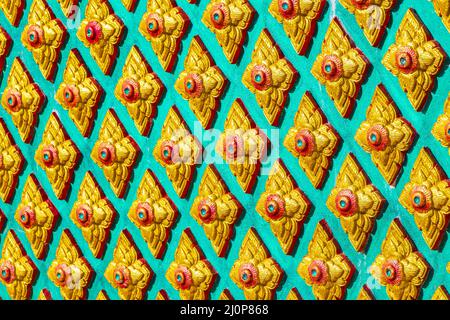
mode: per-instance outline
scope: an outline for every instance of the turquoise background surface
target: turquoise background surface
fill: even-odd
[[[26,23],[31,1],[27,0],[25,12],[19,26],[15,29],[0,13],[0,25],[7,30],[14,42],[1,77],[0,92],[4,90],[11,65],[16,56],[20,57],[47,97],[47,101],[40,116],[35,136],[31,144],[23,144],[6,110],[0,108],[0,117],[4,119],[27,162],[20,178],[12,204],[0,203],[0,207],[8,219],[0,238],[1,247],[8,230],[14,229],[26,250],[40,271],[33,289],[32,298],[36,299],[43,288],[49,289],[54,299],[62,299],[59,290],[47,277],[47,269],[54,258],[62,231],[68,227],[96,274],[89,289],[88,299],[95,299],[100,289],[105,289],[110,298],[118,299],[117,293],[103,276],[106,266],[111,261],[118,236],[123,229],[128,229],[141,252],[155,273],[146,297],[153,300],[160,289],[165,289],[171,299],[178,299],[179,295],[166,280],[165,273],[174,256],[182,230],[190,227],[206,256],[219,274],[211,294],[211,299],[217,299],[224,288],[228,288],[235,299],[243,299],[244,295],[229,277],[230,269],[237,257],[243,239],[250,227],[255,227],[274,258],[285,271],[286,275],[276,294],[276,299],[284,299],[291,288],[296,287],[304,299],[314,299],[311,289],[300,277],[296,270],[307,249],[318,221],[325,219],[344,252],[357,269],[346,295],[346,299],[355,299],[364,284],[368,284],[377,299],[387,299],[385,288],[378,285],[367,271],[380,251],[381,244],[392,220],[397,216],[432,268],[421,295],[422,299],[429,299],[439,285],[444,284],[450,290],[450,276],[444,268],[450,259],[450,244],[446,235],[439,250],[429,250],[411,215],[397,201],[404,186],[409,180],[409,174],[420,149],[425,146],[431,149],[446,173],[450,174],[450,158],[447,150],[440,145],[430,133],[432,126],[441,113],[450,88],[450,73],[447,60],[424,111],[416,112],[401,89],[397,80],[380,62],[394,38],[402,19],[409,8],[414,8],[435,39],[450,54],[450,36],[429,0],[403,0],[394,10],[383,41],[379,48],[372,47],[364,36],[353,15],[349,14],[338,1],[329,0],[320,21],[306,57],[297,55],[282,27],[268,12],[269,0],[249,0],[257,12],[242,53],[242,57],[236,65],[231,65],[225,57],[215,37],[200,21],[208,0],[199,0],[195,6],[184,0],[176,0],[190,18],[192,26],[183,40],[179,56],[172,74],[165,72],[161,67],[150,45],[138,31],[138,25],[146,9],[146,1],[140,0],[134,13],[127,12],[119,0],[110,1],[115,12],[125,23],[127,31],[111,76],[104,75],[76,35],[76,28],[71,28],[56,0],[47,0],[56,15],[68,27],[69,37],[63,49],[54,84],[44,79],[31,55],[20,42],[20,35]],[[217,64],[230,81],[213,126],[221,131],[229,109],[236,98],[241,98],[258,126],[265,130],[277,129],[268,124],[254,96],[241,82],[242,73],[250,61],[253,48],[263,28],[267,28],[287,58],[299,72],[299,79],[290,93],[279,128],[279,142],[274,132],[267,131],[272,143],[272,153],[264,165],[252,194],[243,193],[226,163],[216,166],[231,191],[246,209],[236,226],[229,252],[224,258],[218,258],[202,229],[188,213],[196,195],[200,181],[207,164],[203,163],[198,168],[188,199],[180,199],[176,194],[164,170],[151,155],[168,111],[175,104],[193,132],[196,119],[188,104],[174,89],[174,82],[181,71],[192,38],[196,35],[200,36]],[[395,188],[389,187],[370,159],[353,138],[362,120],[378,83],[383,83],[405,117],[419,133],[415,144],[407,156],[401,176]],[[343,119],[324,89],[310,72],[314,59],[321,50],[321,45],[330,22],[333,16],[338,17],[356,44],[364,53],[373,66],[363,87],[351,119]],[[378,218],[366,252],[361,254],[354,250],[336,217],[326,208],[325,203],[342,163],[349,152],[354,153],[364,170],[389,203],[385,210]],[[314,189],[294,158],[282,145],[282,140],[291,126],[301,98],[306,90],[310,91],[331,123],[343,139],[342,146],[334,159],[332,168],[322,190]],[[281,158],[302,190],[314,205],[300,235],[297,247],[291,255],[285,255],[269,226],[255,210],[255,205],[264,189],[268,170],[277,158]],[[126,109],[114,96],[113,91],[132,44],[137,45],[167,89],[159,105],[153,128],[147,138],[140,135]],[[180,216],[172,231],[168,249],[161,260],[154,259],[139,231],[128,218],[127,214],[144,172],[148,168],[154,172],[179,210]],[[115,197],[101,170],[89,156],[97,137],[104,117],[109,108],[114,108],[122,122],[141,148],[143,155],[135,168],[129,189],[124,199]],[[94,76],[105,90],[104,100],[100,106],[92,134],[89,138],[83,138],[63,108],[53,98],[61,80],[69,52],[73,48],[77,48]],[[91,170],[119,214],[102,260],[93,257],[80,231],[68,217],[82,180],[87,170]],[[76,171],[72,187],[66,200],[62,201],[55,197],[44,171],[36,165],[33,158],[51,111],[56,111],[64,126],[83,154],[82,162]],[[34,173],[61,214],[60,222],[54,232],[50,249],[45,259],[41,261],[34,258],[31,248],[21,228],[14,219],[14,212],[20,200],[24,184],[30,173]],[[196,134],[206,148],[208,132],[196,129]],[[0,298],[9,299],[5,287],[0,284]],[[82,0],[80,4],[82,19],[88,0]]]

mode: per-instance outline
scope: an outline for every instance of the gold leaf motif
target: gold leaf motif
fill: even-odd
[[[7,234],[3,244],[2,255],[0,259],[0,281],[5,287],[11,299],[16,300],[26,300],[30,298],[33,284],[37,275],[38,270],[32,261],[27,255],[21,243],[13,230],[10,230]]]
[[[125,229],[120,234],[114,253],[113,259],[108,266],[105,272],[105,277],[112,286],[118,290],[119,297],[123,300],[143,300],[145,297],[147,289],[153,276],[153,271],[145,260],[136,246],[129,232]]]
[[[157,180],[155,176],[148,168],[145,172],[138,189],[136,199],[132,204],[128,213],[129,219],[139,228],[142,236],[147,243],[150,250],[154,257],[158,259],[162,258],[173,226],[178,216],[178,212],[175,206]]]
[[[432,39],[426,27],[412,9],[409,9],[405,15],[397,31],[395,43],[390,46],[382,61],[384,65],[393,75],[397,77],[401,87],[406,93],[408,98],[415,110],[420,111],[424,106],[430,92],[434,86],[435,77],[444,65],[446,55],[438,42]]]
[[[38,300],[53,300],[53,299],[49,290],[47,289],[42,289],[38,297]]]
[[[348,286],[353,276],[355,269],[353,265],[341,250],[339,245],[333,236],[325,220],[321,220],[317,226],[308,248],[308,252],[299,265],[297,270],[299,274],[312,289],[314,296],[319,300],[340,300],[344,298]]]
[[[202,17],[202,21],[214,35],[222,48],[225,55],[229,62],[233,64],[236,63],[239,58],[244,43],[247,36],[247,31],[252,22],[255,11],[250,3],[246,0],[213,0],[207,5]]]
[[[371,274],[382,285],[386,287],[386,292],[390,299],[395,300],[413,300],[418,298],[422,287],[428,275],[430,268],[423,256],[419,253],[398,219],[396,217],[391,224],[381,248],[381,252],[377,257],[370,269]]]
[[[362,122],[354,138],[362,148],[371,155],[372,160],[388,183],[394,185],[403,166],[406,153],[411,147],[415,137],[415,130],[401,115],[396,105],[386,90],[384,86],[380,84],[376,87],[374,95],[366,113],[366,120]]]
[[[73,177],[75,168],[78,164],[81,154],[77,147],[69,137],[58,117],[54,111],[50,117],[45,128],[41,142],[35,154],[35,160],[40,167],[44,170],[52,186],[54,192],[58,199],[65,199],[71,184]]]
[[[96,300],[110,300],[108,295],[107,294],[105,290],[100,290],[96,298]]]
[[[166,273],[166,278],[169,282],[179,293],[181,299],[186,300],[208,300],[210,291],[214,284],[217,274],[215,270],[205,257],[189,228],[183,231],[177,248],[175,252],[174,260],[170,265]]]
[[[2,71],[5,63],[6,57],[8,54],[10,50],[12,44],[12,40],[7,32],[0,26],[0,72]]]
[[[60,50],[65,40],[67,32],[63,24],[60,20],[55,18],[52,10],[44,0],[34,0],[31,6],[28,18],[28,23],[25,27],[21,36],[21,40],[26,49],[30,51],[42,74],[46,79],[52,81],[55,73],[60,54]]]
[[[310,202],[298,187],[296,183],[285,166],[281,159],[278,159],[273,166],[266,182],[265,189],[261,195],[256,205],[256,210],[270,225],[272,231],[277,238],[285,254],[290,254],[294,248],[300,233],[303,223],[307,216],[311,207]]]
[[[435,124],[432,129],[432,133],[437,140],[445,147],[449,149],[449,155],[450,153],[450,92],[444,104],[444,113],[439,116]]]
[[[121,0],[122,3],[129,12],[133,12],[135,10],[137,3],[138,0]]]
[[[71,19],[75,18],[74,15],[76,15],[78,11],[79,0],[57,0],[60,5],[65,16]]]
[[[0,232],[2,231],[6,221],[6,218],[4,214],[0,208]]]
[[[291,63],[286,59],[267,29],[264,29],[257,40],[252,56],[252,60],[245,70],[242,79],[243,84],[255,95],[258,104],[263,110],[265,116],[271,125],[277,125],[287,99],[289,91],[293,86],[298,76],[298,73]]]
[[[230,272],[230,276],[233,281],[243,292],[247,300],[274,300],[275,292],[281,281],[284,275],[284,272],[276,261],[271,257],[270,253],[255,229],[252,226],[247,233],[240,248],[238,259],[234,263]]]
[[[297,289],[296,288],[292,288],[289,292],[287,296],[286,295],[286,300],[302,300],[302,298]]]
[[[18,130],[22,140],[26,143],[31,142],[35,129],[35,125],[37,121],[38,115],[45,101],[45,96],[39,87],[34,81],[25,66],[19,58],[15,58],[10,71],[7,82],[7,85],[3,93],[1,103],[3,107],[11,116],[14,124]]]
[[[86,299],[88,286],[94,274],[94,272],[89,263],[82,254],[82,253],[69,230],[65,229],[62,233],[59,245],[56,251],[55,259],[51,264],[48,270],[47,274],[49,278],[60,290],[62,297],[66,300],[81,300]]]
[[[280,23],[281,23],[294,48],[299,55],[304,55],[308,49],[311,40],[315,31],[317,22],[321,15],[326,4],[326,0],[272,0],[269,9],[270,14]]]
[[[168,296],[166,291],[164,290],[160,290],[157,295],[155,300],[170,300]]]
[[[431,0],[434,6],[436,12],[438,16],[442,17],[442,21],[449,32],[450,32],[450,0]]]
[[[150,42],[153,49],[158,58],[160,63],[165,71],[171,72],[174,66],[180,47],[181,41],[189,26],[190,20],[181,8],[177,6],[174,0],[148,0],[147,6],[147,10],[140,22],[139,29],[140,33]]]
[[[208,51],[205,47],[199,36],[195,36],[192,41],[184,63],[185,70],[182,71],[175,83],[175,88],[182,97],[189,102],[190,107],[205,129],[210,128],[213,119],[220,104],[220,99],[224,91],[227,81],[219,68],[215,63]]]
[[[122,75],[117,84],[114,93],[117,99],[126,107],[136,126],[142,135],[147,135],[151,128],[156,111],[157,105],[164,91],[164,86],[156,74],[152,70],[140,51],[137,46],[133,46],[130,51],[123,68]]]
[[[294,124],[289,130],[284,140],[284,145],[294,156],[298,158],[299,164],[315,188],[321,188],[330,167],[332,159],[337,151],[341,138],[328,121],[309,91],[307,91],[301,101],[297,112],[294,118]]]
[[[367,285],[364,285],[358,295],[357,300],[375,300],[373,295],[371,291],[370,290]]]
[[[432,300],[450,300],[450,295],[446,289],[442,284],[441,286],[439,286],[433,295],[431,299]]]
[[[91,75],[89,71],[77,49],[72,49],[69,54],[65,70],[63,74],[63,81],[60,85],[55,95],[55,99],[64,109],[68,110],[70,117],[82,135],[87,138],[90,134],[91,130],[103,90],[99,84]]]
[[[112,71],[118,52],[118,48],[119,44],[122,39],[124,31],[124,26],[122,21],[112,10],[108,0],[89,0],[86,8],[84,21],[83,19],[77,32],[77,36],[84,45],[90,49],[91,55],[97,63],[103,73],[109,75]]]
[[[359,164],[354,155],[350,153],[345,160],[336,179],[336,185],[331,191],[326,203],[327,207],[339,219],[344,230],[347,234],[352,245],[358,251],[363,252],[369,239],[371,233],[376,219],[384,207],[386,201],[375,186],[371,182]]]
[[[348,118],[352,114],[354,105],[370,63],[361,51],[355,47],[352,40],[344,30],[339,20],[335,17],[332,21],[326,34],[322,46],[322,51],[317,57],[311,70],[314,77],[325,87],[328,94],[333,101],[338,111],[344,118]]]
[[[219,298],[219,300],[234,300],[234,299],[229,290],[228,289],[224,289],[220,295]]]
[[[443,237],[446,232],[450,219],[450,181],[428,148],[423,148],[420,152],[411,172],[410,181],[405,186],[399,198],[400,203],[409,213],[413,215],[417,226],[422,231],[422,235],[425,241],[431,249],[438,249]]]
[[[260,171],[261,162],[264,158],[270,141],[256,125],[246,109],[241,99],[237,98],[232,105],[225,121],[223,134],[222,132],[216,145],[216,152],[229,164],[231,172],[236,176],[238,182],[244,192],[250,193],[256,180],[256,178]]]
[[[1,0],[0,3],[0,8],[3,12],[8,20],[12,25],[17,27],[21,19],[25,5],[25,0]]]
[[[103,121],[98,140],[95,144],[91,153],[91,157],[98,166],[102,169],[105,176],[114,192],[117,197],[122,198],[124,195],[131,177],[134,165],[140,152],[140,148],[135,141],[127,132],[113,109],[109,109]]]
[[[23,167],[25,160],[19,148],[15,142],[3,119],[0,118],[0,197],[5,203],[11,201],[16,189],[18,179]]]
[[[71,210],[70,217],[77,227],[81,229],[84,238],[88,244],[90,249],[95,257],[101,258],[105,249],[106,243],[109,237],[110,231],[116,215],[116,211],[110,202],[105,196],[102,190],[95,179],[92,173],[88,171],[85,176],[78,191],[78,197]]]
[[[153,151],[153,155],[159,164],[165,168],[170,181],[172,182],[173,187],[180,198],[186,197],[189,188],[192,181],[196,165],[202,155],[202,147],[196,137],[191,134],[187,125],[181,116],[177,108],[174,105],[168,112],[162,129],[160,138],[157,143]]]
[[[358,24],[362,29],[366,37],[372,46],[377,46],[381,40],[389,22],[392,8],[397,4],[397,0],[339,0],[342,5],[351,13],[354,15]]]
[[[207,237],[210,241],[216,254],[220,257],[224,256],[228,248],[229,242],[234,234],[234,225],[239,218],[242,211],[242,206],[234,196],[229,191],[226,185],[213,165],[208,165],[201,180],[197,197],[195,198],[190,211],[191,216],[202,226]]]
[[[38,259],[43,259],[47,253],[48,247],[52,237],[52,233],[59,218],[59,214],[56,208],[50,200],[35,176],[32,173],[27,179],[22,193],[22,197],[15,214],[15,219],[22,228],[28,240],[35,255]]]

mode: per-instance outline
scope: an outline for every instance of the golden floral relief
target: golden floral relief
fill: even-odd
[[[147,289],[153,276],[153,272],[147,262],[142,256],[139,250],[136,246],[129,232],[125,229],[120,233],[115,250],[114,251],[113,259],[109,264],[104,275],[107,280],[118,292],[120,299],[125,300],[144,300],[145,298]]]
[[[11,48],[12,42],[12,40],[6,30],[4,29],[0,26],[0,74],[3,70],[3,69],[7,55],[8,55]]]
[[[247,36],[247,30],[251,25],[255,11],[248,0],[213,0],[208,3],[203,14],[202,21],[215,36],[223,50],[224,54],[230,63],[236,63],[243,48],[243,45]]]
[[[152,70],[150,66],[140,51],[137,46],[133,46],[129,53],[122,71],[122,75],[117,84],[114,93],[116,97],[127,109],[141,135],[147,135],[150,131],[156,113],[156,109],[164,90],[164,86],[156,74]]]
[[[345,118],[349,118],[353,111],[355,101],[361,88],[362,83],[369,68],[370,63],[362,52],[362,51],[356,48],[352,40],[344,30],[339,20],[335,17],[332,21],[326,34],[322,46],[322,51],[317,57],[311,70],[314,77],[325,87],[328,94],[333,101],[340,114]]]
[[[413,215],[417,226],[422,231],[422,235],[425,241],[431,249],[438,249],[447,229],[450,219],[450,181],[428,148],[423,148],[420,152],[411,172],[410,176],[410,180],[405,186],[399,198],[400,203],[409,213]]]
[[[138,0],[121,0],[122,3],[128,11],[133,12],[135,9],[138,2]]]
[[[17,27],[21,19],[25,5],[25,0],[1,0],[0,3],[0,8],[3,12],[7,19],[12,25]]]
[[[220,100],[225,88],[227,81],[219,68],[215,63],[208,51],[205,47],[199,36],[195,36],[192,41],[187,55],[184,64],[185,69],[181,73],[175,83],[175,88],[182,97],[189,102],[190,107],[205,129],[210,128],[212,122],[220,105]]]
[[[277,238],[285,254],[290,254],[295,246],[304,222],[311,208],[310,202],[299,188],[281,159],[278,159],[273,166],[266,182],[265,189],[261,195],[256,205],[256,210],[270,225],[272,231]]]
[[[307,91],[301,101],[297,112],[294,118],[294,125],[289,130],[284,140],[284,145],[298,160],[300,166],[315,188],[321,188],[325,180],[333,158],[336,153],[341,141],[340,137],[337,132],[328,121],[313,97],[309,91]]]
[[[281,23],[294,48],[298,54],[303,55],[307,52],[311,40],[316,29],[317,21],[321,16],[327,0],[272,0],[269,9],[270,14],[280,23]]]
[[[430,268],[427,262],[420,253],[419,253],[398,219],[396,217],[392,222],[389,228],[385,239],[382,244],[381,251],[372,265],[370,269],[371,273],[381,285],[385,286],[387,294],[391,300],[413,300],[418,298],[420,294],[421,288],[427,278]]]
[[[449,32],[450,32],[450,0],[431,0],[434,6],[437,15],[441,17],[442,21]]]
[[[75,18],[74,15],[76,15],[79,4],[79,0],[57,0],[60,5],[64,15],[70,19],[74,19]]]
[[[184,230],[180,238],[178,246],[175,252],[174,260],[170,265],[166,273],[166,278],[171,285],[178,291],[181,299],[186,300],[207,300],[216,278],[217,274],[215,270],[206,258],[197,243],[189,228]]]
[[[255,95],[257,102],[262,109],[266,118],[271,125],[277,126],[288,97],[288,94],[298,77],[298,73],[291,63],[286,59],[267,29],[263,29],[255,45],[251,61],[245,70],[242,79],[243,84]]]
[[[444,105],[444,113],[439,116],[435,124],[432,129],[432,133],[435,138],[445,147],[449,149],[449,155],[450,153],[450,91]]]
[[[155,176],[151,171],[147,169],[143,176],[137,192],[136,199],[132,204],[128,213],[128,217],[139,229],[151,252],[156,259],[161,259],[165,251],[171,230],[177,219],[178,215],[178,211],[171,199],[167,195]]]
[[[434,86],[435,78],[443,66],[445,61],[446,55],[438,42],[433,40],[428,30],[415,13],[413,9],[409,9],[405,15],[398,29],[395,42],[389,48],[382,61],[384,65],[392,74],[398,78],[399,83],[415,110],[420,111],[424,106],[430,92]]]
[[[308,247],[308,252],[302,260],[297,269],[299,274],[312,289],[313,293],[317,300],[340,300],[344,298],[347,288],[353,276],[355,269],[353,265],[347,257],[341,250],[339,245],[335,239],[325,220],[321,220],[317,225],[312,239]]]

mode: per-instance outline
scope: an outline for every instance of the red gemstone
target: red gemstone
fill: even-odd
[[[285,204],[283,198],[282,198],[277,194],[272,194],[267,197],[265,204],[265,212],[267,216],[273,220],[278,220],[282,218],[285,212]]]
[[[178,158],[178,148],[173,141],[167,140],[169,141],[164,141],[161,146],[160,154],[163,161],[167,164],[171,164],[175,163],[177,158]]]
[[[269,68],[264,65],[255,65],[252,70],[251,75],[251,80],[252,84],[257,90],[262,91],[267,90],[271,85],[271,72]]]
[[[367,143],[375,150],[380,151],[385,150],[389,143],[389,137],[388,132],[385,127],[379,124],[377,124],[373,126],[367,131],[367,137],[366,135]]]
[[[202,199],[198,205],[198,216],[202,222],[208,224],[214,221],[214,220],[216,216],[216,204],[207,198],[206,199]]]
[[[413,208],[419,212],[428,212],[432,205],[432,193],[427,187],[423,186],[415,186],[411,191],[410,198]]]
[[[371,4],[369,0],[351,0],[355,7],[359,9],[367,9],[369,6]]]
[[[6,93],[5,100],[6,104],[9,109],[13,112],[15,112],[19,111],[22,104],[21,95],[20,93],[12,89],[11,89]]]
[[[297,152],[302,156],[309,156],[314,152],[315,148],[315,140],[313,134],[307,129],[302,129],[296,134],[295,139],[295,145],[294,147]]]
[[[154,216],[153,209],[148,202],[142,202],[137,205],[136,210],[136,217],[138,221],[139,221],[141,225],[146,226],[150,225],[154,220]]]
[[[37,48],[43,45],[44,38],[44,34],[42,29],[40,26],[36,25],[31,25],[28,29],[27,35],[28,37],[28,42],[32,47]]]
[[[402,269],[400,263],[396,260],[388,260],[383,264],[382,269],[382,278],[389,284],[393,285],[397,285],[401,282],[402,278]]]
[[[28,229],[35,225],[35,215],[34,211],[31,207],[27,206],[26,206],[20,209],[18,216],[20,221],[20,223],[24,228]]]
[[[278,9],[279,13],[284,17],[282,18],[290,19],[294,18],[296,16],[298,8],[298,0],[278,0]]]
[[[334,55],[326,55],[323,60],[322,65],[322,73],[325,78],[330,81],[334,81],[338,80],[341,76],[343,72],[341,59],[338,56]]]
[[[12,283],[15,279],[15,268],[11,261],[7,260],[0,265],[0,278],[6,283]]]
[[[91,207],[85,204],[81,204],[77,209],[76,214],[76,218],[79,223],[84,227],[87,227],[91,225],[93,221],[93,215]]]
[[[130,271],[124,266],[120,266],[116,268],[113,275],[114,277],[114,281],[118,287],[122,288],[126,288],[129,286],[130,282]]]
[[[102,36],[102,27],[99,22],[95,21],[89,21],[85,28],[85,36],[87,40],[90,44],[94,44],[98,43]]]
[[[327,267],[324,261],[320,260],[315,260],[313,261],[312,261],[308,268],[308,272],[310,277],[310,280],[315,284],[325,284],[328,278],[328,272]]]
[[[397,50],[396,55],[396,64],[399,69],[404,73],[408,74],[413,72],[417,69],[418,65],[418,61],[417,54],[412,48],[408,47],[402,47]]]
[[[42,160],[45,166],[48,167],[53,167],[58,161],[58,153],[56,149],[53,145],[46,145],[42,150]]]
[[[228,25],[229,16],[229,12],[227,7],[222,3],[217,3],[216,5],[215,3],[210,13],[210,19],[215,28],[220,29],[222,29]]]
[[[72,85],[67,85],[64,89],[63,94],[63,98],[66,105],[66,106],[71,107],[73,107],[77,105],[80,99],[79,98],[79,91],[77,87]]]
[[[116,155],[115,154],[115,149],[113,145],[109,143],[103,143],[99,146],[98,151],[98,157],[101,163],[107,166],[112,164],[115,160]]]
[[[122,97],[128,102],[133,103],[135,102],[139,99],[140,95],[140,87],[139,82],[138,82],[133,79],[125,79],[122,85]]]
[[[152,14],[149,14],[146,21],[147,25],[147,31],[151,37],[158,37],[164,30],[164,26],[163,19],[159,15],[155,13],[150,13]]]
[[[184,266],[181,265],[175,270],[174,275],[174,279],[176,284],[183,290],[189,289],[192,284],[192,278],[190,270]]]
[[[184,89],[185,91],[190,97],[195,98],[200,96],[203,91],[203,82],[201,76],[195,73],[189,73],[184,79]]]
[[[239,278],[241,283],[247,288],[251,288],[255,287],[258,282],[258,271],[256,267],[252,264],[251,263],[247,263],[240,266],[239,271]]]
[[[225,159],[234,160],[236,159],[244,154],[244,145],[243,141],[241,137],[237,135],[227,135],[225,138],[225,142],[223,146],[223,152],[227,158]]]
[[[337,210],[341,215],[346,216],[352,216],[357,210],[358,208],[357,199],[356,195],[350,190],[346,189],[345,190],[341,190],[338,194],[335,199],[335,205]]]

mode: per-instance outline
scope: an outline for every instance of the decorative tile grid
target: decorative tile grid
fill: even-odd
[[[254,1],[241,5],[240,31],[248,29],[247,37],[238,38],[239,47],[227,46],[227,34],[216,32],[229,17],[210,1],[177,1],[178,26],[173,32],[172,50],[160,52],[146,40],[144,21],[154,23],[150,31],[161,22],[148,16],[146,1],[110,2],[114,16],[99,4],[99,12],[86,11],[89,0],[80,1],[78,18],[70,21],[70,2],[47,1],[59,23],[53,23],[41,1],[0,2],[0,24],[11,39],[9,53],[0,53],[4,61],[1,85],[4,107],[21,90],[23,114],[0,107],[3,151],[14,141],[8,151],[21,150],[11,159],[2,154],[2,165],[12,160],[14,173],[19,172],[17,183],[12,178],[2,192],[0,219],[2,252],[0,298],[28,297],[32,299],[95,298],[173,299],[190,298],[364,299],[449,298],[450,276],[445,269],[450,255],[446,226],[449,210],[447,116],[443,114],[449,91],[449,70],[443,52],[450,48],[448,25],[448,1],[381,1],[381,33],[364,27],[369,1]],[[258,134],[239,140],[238,127],[266,129],[271,144],[270,161],[261,161],[261,168],[251,168],[251,176],[234,176],[244,165],[217,164],[215,170],[203,163],[195,168],[187,163],[182,180],[165,152],[173,152],[172,145],[162,145],[160,154],[153,149],[163,143],[161,130],[182,125],[185,129],[177,141],[180,145],[197,146],[194,137],[206,147],[210,141],[203,127],[235,131],[231,145],[258,140]],[[302,38],[287,22],[298,3],[317,24],[316,30]],[[43,36],[28,18],[31,6],[55,32],[46,51],[38,50]],[[426,54],[407,50],[408,36],[395,39],[398,30],[404,28],[415,33],[411,40],[417,44],[433,38],[443,50],[429,42]],[[138,104],[154,119],[152,127],[134,108],[136,87],[150,93]],[[316,144],[320,151],[316,161],[307,161],[313,134],[320,133],[328,143]],[[335,42],[347,55],[342,61],[321,44],[334,40],[328,29],[339,35]],[[77,88],[84,88],[81,96],[67,82],[66,61],[73,63],[72,73],[78,71]],[[87,18],[102,16],[113,29],[98,40],[99,27]],[[416,84],[408,75],[417,75],[412,70],[427,65],[426,74],[438,73],[434,83],[423,73]],[[140,83],[127,81],[123,65],[139,69]],[[409,8],[413,9],[429,31],[429,39],[421,30]],[[205,10],[217,10],[217,23],[203,19]],[[340,91],[333,85],[343,71],[351,79],[340,82]],[[166,222],[153,228],[152,213]],[[217,152],[226,158],[231,154],[219,146]],[[215,214],[225,213],[226,220],[217,221]],[[201,199],[214,192],[216,201]],[[191,73],[204,74],[205,84]],[[271,67],[257,67],[269,58]],[[288,234],[280,233],[280,225],[287,226]],[[121,170],[121,175],[112,174],[110,167]],[[84,60],[90,75],[78,64]],[[420,86],[431,92],[426,99]],[[344,39],[343,29],[355,44]],[[266,49],[276,43],[280,51]],[[184,181],[192,175],[192,183],[186,186]],[[219,138],[213,145],[228,144]],[[213,232],[221,227],[224,237]],[[293,145],[289,137],[304,144]],[[2,175],[2,184],[12,176]],[[295,115],[300,104],[304,113]],[[268,176],[272,166],[279,170]],[[272,100],[260,92],[272,93]],[[16,82],[7,80],[12,72]]]

